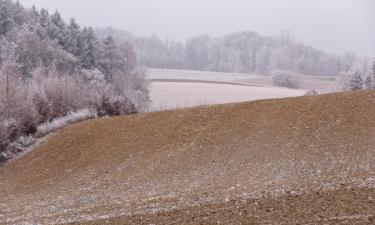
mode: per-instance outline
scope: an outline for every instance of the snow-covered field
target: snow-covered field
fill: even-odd
[[[180,70],[160,69],[148,69],[148,78],[152,80],[153,79],[178,79],[195,80],[216,81],[237,82],[242,81],[249,78],[259,78],[257,79],[265,78],[265,76],[245,74],[233,73],[224,73],[216,72],[198,71]]]
[[[203,105],[229,103],[274,98],[282,98],[303,95],[307,90],[312,89],[318,90],[321,93],[333,92],[337,87],[337,82],[335,77],[310,76],[300,76],[301,82],[301,89],[296,90],[276,87],[272,86],[272,78],[268,76],[250,74],[226,73],[199,71],[176,70],[160,69],[148,69],[148,78],[151,82],[150,92],[153,103],[151,109],[153,111]]]
[[[305,90],[297,90],[273,87],[264,87],[246,86],[225,84],[209,83],[178,82],[177,82],[152,82],[150,90],[151,92],[151,97],[153,102],[151,110],[154,111],[179,108],[202,105],[217,104],[248,101],[263,99],[278,98],[282,98],[296,96],[300,96],[304,94]]]
[[[206,71],[173,70],[166,69],[148,69],[148,79],[153,80],[162,80],[179,79],[192,80],[215,81],[219,81],[241,83],[254,85],[259,86],[273,86],[271,76],[251,74],[235,73],[210,72]],[[300,89],[312,89],[319,90],[325,92],[331,92],[337,89],[339,85],[337,78],[338,77],[326,76],[298,75],[301,83]]]

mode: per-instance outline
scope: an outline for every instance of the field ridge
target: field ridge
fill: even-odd
[[[59,131],[22,158],[13,161],[0,168],[0,224],[207,224],[323,224],[372,224],[374,220],[375,204],[375,116],[375,91],[360,91],[307,97],[302,97],[208,106],[86,121]]]

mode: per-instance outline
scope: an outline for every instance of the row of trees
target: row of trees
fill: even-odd
[[[99,36],[114,35],[119,42],[131,41],[135,46],[136,51],[139,57],[140,64],[146,67],[199,70],[208,71],[226,72],[247,73],[254,73],[264,75],[268,75],[275,70],[281,70],[293,72],[297,74],[336,76],[341,72],[348,72],[352,70],[358,70],[363,74],[367,74],[370,61],[365,58],[360,58],[349,52],[341,56],[333,55],[328,54],[305,45],[294,40],[289,32],[284,32],[278,37],[265,37],[253,32],[239,32],[215,38],[205,35],[194,37],[184,43],[176,41],[166,40],[163,41],[154,35],[150,37],[138,37],[131,35],[131,33],[111,28],[94,30]]]
[[[57,11],[50,16],[48,10],[26,9],[21,5],[10,0],[1,0],[0,5],[0,156],[15,141],[21,137],[35,134],[39,125],[49,122],[57,118],[66,116],[71,112],[78,111],[86,108],[100,116],[129,114],[145,110],[149,102],[149,96],[143,72],[137,68],[137,58],[132,44],[126,42],[119,44],[110,36],[103,39],[98,39],[92,28],[81,28],[77,22],[73,19],[68,23],[62,20],[61,15]]]

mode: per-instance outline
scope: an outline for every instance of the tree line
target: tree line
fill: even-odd
[[[370,62],[368,58],[363,57],[359,57],[350,52],[340,55],[329,54],[306,45],[295,40],[289,32],[284,32],[280,35],[276,37],[270,36],[262,36],[254,32],[238,32],[218,37],[211,37],[207,35],[198,36],[191,38],[184,43],[179,41],[169,40],[163,40],[154,35],[147,37],[134,36],[129,32],[112,28],[95,29],[95,32],[100,37],[104,37],[108,35],[114,36],[119,42],[129,41],[133,43],[138,56],[140,65],[153,68],[183,69],[219,72],[242,73],[251,73],[265,75],[269,75],[275,70],[280,70],[289,71],[296,74],[331,76],[336,76],[343,72],[355,71],[364,74],[368,74]]]

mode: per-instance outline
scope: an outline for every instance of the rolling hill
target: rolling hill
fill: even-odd
[[[45,139],[31,152],[16,160],[10,162],[0,169],[0,224],[229,224],[375,224],[375,92],[363,91],[359,92],[331,94],[312,97],[302,97],[211,106],[92,120],[77,124],[61,130]]]

